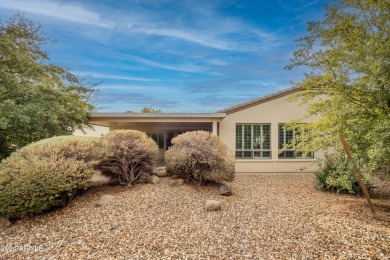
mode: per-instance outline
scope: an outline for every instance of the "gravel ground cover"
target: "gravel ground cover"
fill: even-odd
[[[297,174],[237,174],[235,182],[230,183],[234,194],[228,198],[218,195],[218,185],[204,187],[185,185],[172,187],[168,185],[170,178],[165,178],[158,184],[148,184],[125,188],[114,186],[94,187],[70,203],[67,207],[38,216],[19,221],[9,228],[0,231],[0,259],[390,259],[390,199],[373,199],[378,212],[378,218],[373,218],[364,199],[343,195],[321,193],[314,188],[314,179],[312,174],[295,173]],[[204,209],[205,199],[219,200],[222,204],[222,210],[210,212]],[[95,204],[104,193],[116,196],[109,204],[103,207],[96,207]]]

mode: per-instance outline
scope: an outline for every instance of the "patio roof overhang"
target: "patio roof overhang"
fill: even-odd
[[[90,122],[91,124],[109,127],[117,127],[121,126],[125,127],[130,126],[141,123],[145,125],[153,124],[156,125],[163,125],[167,124],[174,125],[183,125],[196,123],[200,124],[207,123],[213,123],[220,122],[226,115],[226,113],[137,113],[128,112],[124,113],[92,113],[90,117]]]

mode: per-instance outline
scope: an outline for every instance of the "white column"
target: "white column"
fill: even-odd
[[[212,124],[212,132],[214,135],[218,135],[217,126],[217,121],[213,119]]]

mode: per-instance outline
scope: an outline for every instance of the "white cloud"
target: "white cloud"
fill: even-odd
[[[83,71],[75,71],[77,72],[73,72],[73,73],[82,77],[88,77],[97,78],[110,79],[125,80],[130,81],[134,81],[153,82],[158,81],[160,80],[150,78],[134,77],[131,76],[117,75],[106,74],[93,72]]]
[[[131,32],[141,33],[146,34],[162,36],[176,38],[189,42],[212,48],[224,50],[233,50],[235,49],[232,44],[225,40],[226,41],[215,39],[206,32],[204,31],[198,31],[187,28],[184,30],[169,28],[159,27],[155,27],[137,26],[131,25],[129,28]]]
[[[165,86],[158,86],[138,85],[131,85],[125,84],[111,85],[102,84],[97,86],[97,88],[101,90],[135,90],[146,91],[150,92],[151,91],[155,93],[157,92],[160,93],[166,93],[167,91],[167,87]]]
[[[173,66],[175,65],[169,65],[139,57],[135,56],[129,55],[130,58],[140,63],[151,66],[169,70],[179,71],[190,72],[195,73],[204,71],[203,70],[203,68],[199,66],[193,65],[192,64]]]
[[[112,28],[126,34],[139,34],[165,37],[175,39],[218,50],[235,51],[254,51],[258,50],[259,46],[268,46],[270,42],[274,42],[272,34],[264,32],[245,23],[238,19],[222,17],[213,10],[207,9],[203,12],[199,12],[193,11],[190,15],[194,16],[194,22],[190,24],[177,22],[175,19],[168,19],[158,12],[145,9],[134,11],[125,11],[117,10],[108,17],[104,17],[105,12],[99,12],[88,7],[86,3],[82,4],[68,3],[66,1],[34,0],[20,0],[16,1],[6,0],[0,0],[0,8],[20,11],[39,15],[70,22],[91,25],[104,28]],[[186,67],[176,69],[178,70],[187,71]],[[194,68],[189,68],[189,71],[193,72]],[[168,69],[174,69],[175,67],[167,68]]]
[[[20,0],[16,1],[4,0],[0,0],[0,8],[14,10],[46,16],[58,19],[66,20],[72,22],[87,24],[103,27],[111,28],[115,26],[115,24],[107,21],[103,21],[101,17],[98,13],[88,10],[80,6],[67,4],[59,2],[53,1],[42,0],[38,1],[34,0]]]

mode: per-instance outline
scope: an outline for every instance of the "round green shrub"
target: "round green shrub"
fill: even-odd
[[[359,195],[363,195],[363,192],[361,188],[356,174],[353,170],[352,166],[348,159],[341,155],[334,154],[326,156],[322,164],[315,174],[317,185],[318,188],[323,191],[332,191],[340,193],[345,193]],[[367,180],[364,180],[366,186],[369,192],[372,192],[372,188],[370,184]]]
[[[147,182],[149,176],[153,173],[153,169],[158,157],[158,147],[156,143],[143,132],[132,130],[115,130],[108,133],[102,137],[103,148],[106,154],[105,156],[95,168],[100,171],[103,175],[110,177],[112,183],[117,183],[123,185],[131,185],[137,183]]]
[[[0,216],[5,218],[14,219],[22,218],[26,216],[40,213],[54,207],[63,206],[67,203],[81,190],[86,188],[94,172],[93,166],[97,161],[99,157],[98,153],[100,144],[99,138],[65,136],[51,138],[39,141],[26,146],[15,152],[9,157],[1,162],[0,167]]]
[[[219,137],[207,131],[194,131],[190,132],[187,132],[172,139],[172,144],[173,144],[165,154],[166,168],[169,175],[176,175],[186,180],[185,182],[202,184],[206,181],[212,181],[217,182],[230,181],[234,180],[235,170],[234,161],[234,157],[232,153],[224,143],[220,141]]]

